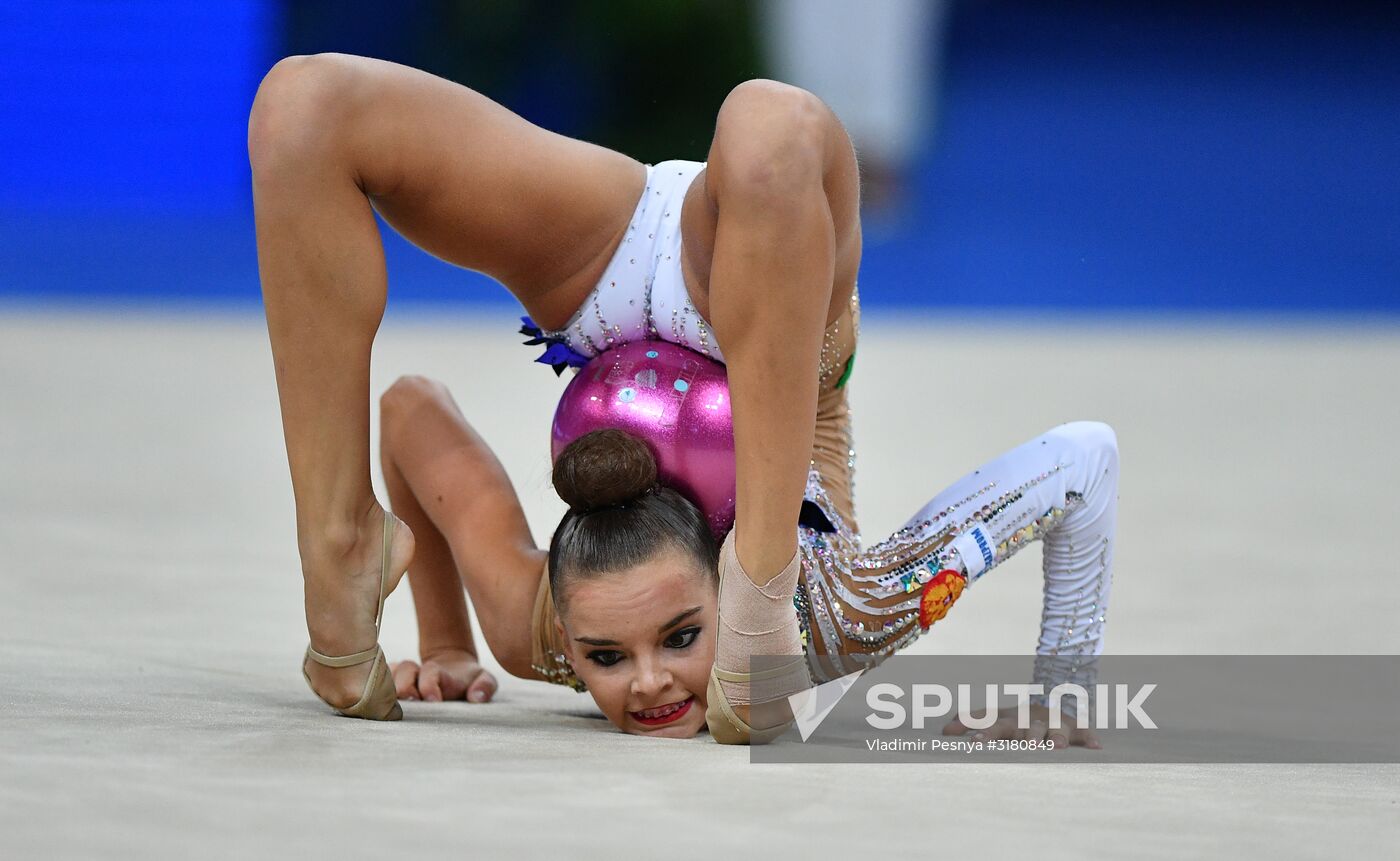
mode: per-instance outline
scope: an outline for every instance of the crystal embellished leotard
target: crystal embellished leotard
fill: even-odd
[[[704,162],[668,161],[646,166],[647,180],[625,236],[590,295],[560,330],[544,330],[545,337],[565,340],[573,351],[588,359],[618,344],[639,340],[659,339],[687,347],[721,362],[725,361],[708,323],[691,302],[681,268],[681,213],[686,193],[696,176],[706,167]]]
[[[988,571],[1036,540],[1043,540],[1044,602],[1035,681],[1048,685],[1067,678],[1085,682],[1079,658],[1099,655],[1110,585],[1117,497],[1117,447],[1111,428],[1095,421],[1061,425],[971,472],[937,496],[895,534],[864,548],[853,508],[854,451],[847,393],[858,339],[858,293],[825,332],[821,349],[815,438],[798,535],[802,566],[794,601],[811,674],[818,683],[867,667],[907,645],[945,615],[964,590]],[[586,358],[632,340],[661,338],[724,360],[715,333],[690,302],[681,276],[679,215],[685,191],[703,163],[663,162],[648,170],[648,182],[624,240],[591,295],[563,329],[545,335]],[[551,681],[584,689],[565,661],[554,627],[554,609],[546,571],[536,598],[533,631],[535,669]]]

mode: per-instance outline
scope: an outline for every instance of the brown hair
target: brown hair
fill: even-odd
[[[670,545],[689,553],[711,577],[717,578],[718,546],[701,511],[680,492],[657,483],[657,462],[644,441],[618,429],[592,431],[569,444],[560,454],[553,468],[553,484],[559,495],[570,507],[553,534],[549,551],[549,577],[556,603],[562,606],[563,583],[630,568],[648,560]]]

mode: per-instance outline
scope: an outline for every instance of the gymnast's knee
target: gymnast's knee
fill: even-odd
[[[824,170],[825,141],[834,115],[820,99],[806,90],[776,81],[757,79],[741,83],[729,94],[720,108],[708,169],[718,199],[739,196],[762,203],[767,208],[800,201],[803,195],[821,189]]]
[[[413,413],[425,406],[436,406],[451,400],[450,393],[442,382],[420,375],[406,375],[400,377],[381,394],[379,403],[382,433],[391,433],[407,421]]]
[[[302,169],[313,159],[325,159],[332,154],[343,139],[351,108],[349,94],[354,90],[359,72],[350,56],[334,54],[285,57],[274,65],[261,82],[250,111],[248,133],[249,158],[255,179]]]

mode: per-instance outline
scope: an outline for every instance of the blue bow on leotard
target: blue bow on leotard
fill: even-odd
[[[522,343],[531,347],[547,343],[547,350],[534,361],[552,366],[557,376],[561,375],[566,367],[582,367],[588,362],[588,358],[574,351],[563,337],[545,335],[544,331],[527,316],[522,316],[520,334],[529,336],[529,340]]]

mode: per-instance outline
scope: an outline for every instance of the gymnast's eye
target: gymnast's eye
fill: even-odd
[[[588,653],[587,658],[602,667],[610,667],[619,662],[622,658],[622,654],[615,650],[596,650]]]
[[[668,648],[679,649],[688,648],[698,636],[701,630],[699,626],[691,626],[677,631],[668,636],[663,644]]]

